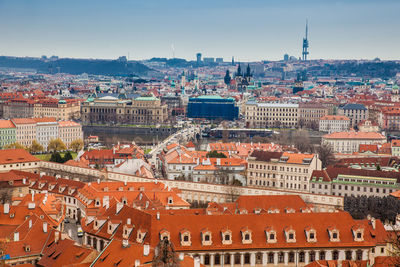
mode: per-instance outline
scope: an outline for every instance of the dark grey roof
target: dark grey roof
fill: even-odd
[[[344,110],[367,110],[367,109],[364,105],[360,104],[356,104],[352,103],[351,104],[347,104],[341,108]]]

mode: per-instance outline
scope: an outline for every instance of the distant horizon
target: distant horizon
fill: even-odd
[[[119,56],[115,58],[106,58],[72,57],[61,57],[57,55],[52,55],[30,56],[25,56],[5,55],[1,54],[0,57],[6,57],[25,58],[29,58],[42,59],[42,56],[46,56],[49,60],[52,56],[56,56],[59,59],[65,59],[88,60],[118,60],[119,57],[123,57],[124,55]],[[346,59],[342,58],[328,58],[312,59],[306,60],[309,61],[365,61],[374,61],[377,57],[373,58],[359,58],[361,59],[350,58]],[[128,61],[138,62],[142,61],[146,61],[150,60],[154,58],[160,58],[169,60],[172,59],[183,59],[189,62],[196,62],[196,59],[191,59],[179,57],[172,58],[164,57],[151,57],[153,58],[137,59],[128,59]],[[275,60],[269,59],[264,59],[252,61],[237,61],[235,57],[235,63],[253,63],[267,61],[272,62],[276,62],[283,61],[283,56],[282,59]],[[382,62],[387,61],[400,61],[400,59],[383,59],[378,57]],[[305,62],[296,57],[296,60],[290,60],[287,62]],[[224,59],[223,63],[229,63],[232,61]]]
[[[205,0],[201,1],[157,0],[116,0],[111,2],[106,0],[78,0],[62,1],[40,0],[0,0],[0,54],[35,57],[43,55],[57,55],[61,58],[105,58],[114,59],[123,55],[135,60],[142,60],[156,57],[194,59],[198,51],[205,57],[221,57],[228,62],[233,55],[238,62],[255,62],[263,60],[277,61],[283,59],[284,53],[297,58],[301,56],[302,40],[305,35],[305,23],[308,18],[309,30],[309,59],[342,60],[369,60],[377,57],[383,60],[400,60],[400,42],[398,10],[400,10],[400,0],[250,0],[246,1],[232,0]]]

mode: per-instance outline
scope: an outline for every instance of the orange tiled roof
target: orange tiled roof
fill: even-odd
[[[15,125],[9,120],[0,120],[0,128],[15,128]]]
[[[32,155],[30,153],[23,149],[6,149],[4,150],[0,150],[0,164],[11,164],[18,163],[35,162],[39,162],[40,160]]]
[[[350,119],[348,117],[339,115],[328,115],[321,117],[320,120],[344,120],[349,121]]]
[[[328,134],[323,136],[323,138],[330,139],[373,139],[386,140],[386,137],[379,133],[373,132],[333,132],[335,133]]]

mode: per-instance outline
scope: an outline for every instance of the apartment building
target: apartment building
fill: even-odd
[[[282,127],[288,128],[292,128],[297,127],[298,123],[299,115],[299,104],[268,103],[258,103],[255,101],[247,101],[245,108],[245,115],[246,127],[251,128]]]
[[[335,115],[328,115],[320,118],[319,123],[319,131],[324,132],[332,133],[335,132],[345,132],[349,130],[350,126],[350,120],[349,118],[345,116]]]
[[[17,142],[26,147],[32,146],[32,142],[36,139],[36,122],[34,119],[28,118],[15,118],[10,121],[15,125],[16,129],[16,142]]]
[[[369,118],[369,114],[368,110],[364,105],[360,104],[351,103],[343,106],[338,109],[338,115],[347,116],[350,120],[350,125],[353,127],[357,125],[361,122],[368,119]]]
[[[302,103],[300,104],[299,105],[299,120],[302,120],[302,122],[306,127],[310,127],[314,125],[318,127],[320,119],[320,118],[328,115],[329,109],[321,104],[317,103]]]
[[[386,143],[386,137],[379,133],[373,132],[356,132],[352,131],[350,132],[337,132],[325,135],[322,138],[322,143],[326,143],[330,145],[335,153],[350,153],[359,152],[359,144],[381,144]]]
[[[398,172],[388,171],[383,171],[347,168],[329,167],[323,170],[316,170],[312,173],[310,183],[311,186],[310,191],[311,193],[331,195],[342,196],[373,196],[382,197],[387,196],[391,193],[400,189],[400,175]]]
[[[59,121],[58,124],[58,128],[59,132],[58,136],[64,143],[68,148],[74,140],[81,139],[83,142],[83,136],[82,125],[73,121]]]
[[[36,118],[45,117],[53,117],[59,120],[63,120],[80,119],[80,110],[81,100],[74,99],[60,100],[53,98],[41,98],[37,99],[19,98],[9,100],[3,104],[3,115],[5,119],[17,118],[38,117]]]
[[[61,99],[61,100],[49,98],[38,101],[34,105],[34,117],[38,118],[43,117],[53,117],[59,120],[64,120],[79,119],[81,115],[80,111],[81,111],[81,100],[71,99],[65,100]]]
[[[14,124],[11,121],[7,120],[0,120],[0,148],[3,148],[8,145],[16,142],[16,128]]]
[[[36,123],[36,139],[43,147],[46,151],[50,140],[59,138],[58,137],[59,131],[58,127],[58,123],[55,118],[45,117],[43,118],[34,118],[34,119]]]
[[[309,192],[309,179],[313,171],[322,169],[322,165],[321,161],[316,154],[305,154],[285,152],[254,151],[248,159],[247,180],[247,186],[275,188],[296,191]]]

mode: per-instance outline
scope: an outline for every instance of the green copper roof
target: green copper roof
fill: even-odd
[[[61,104],[66,104],[67,102],[65,100],[61,99],[61,101],[60,99],[58,103]]]
[[[153,96],[149,97],[139,97],[134,100],[141,101],[152,101],[159,100],[159,99]]]
[[[95,100],[91,97],[90,97],[84,102],[93,102]]]

